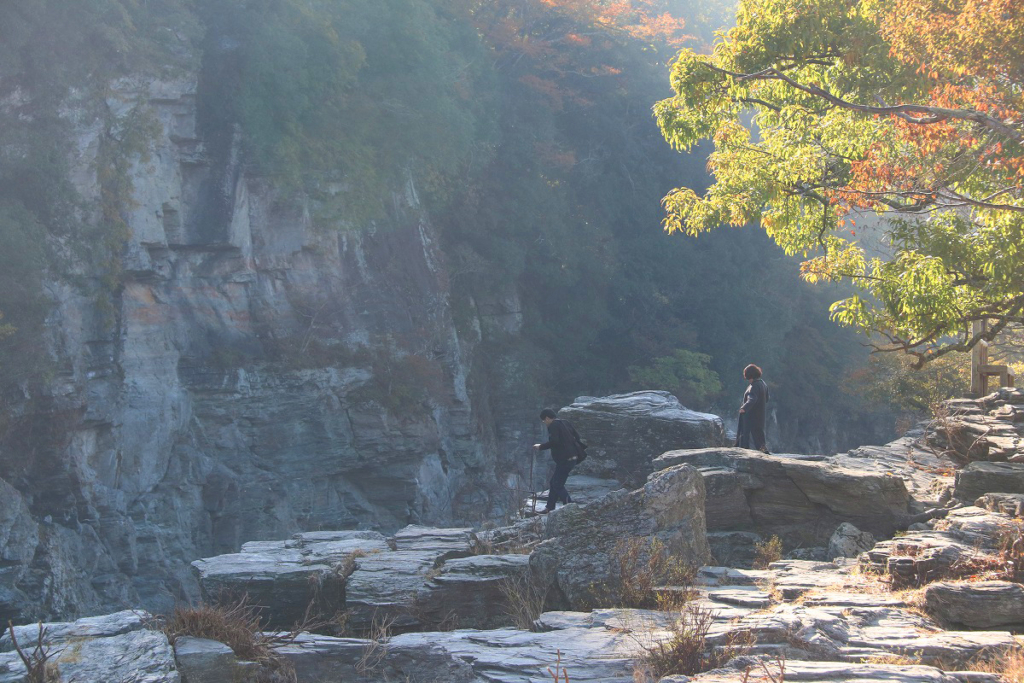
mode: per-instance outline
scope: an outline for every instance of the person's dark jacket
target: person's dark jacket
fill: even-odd
[[[540,450],[551,450],[553,461],[561,463],[577,458],[577,445],[578,437],[575,429],[568,421],[561,419],[555,419],[547,426],[548,432],[548,441],[540,445]]]
[[[766,404],[769,398],[767,385],[763,379],[759,378],[750,383],[744,394],[744,401],[741,408],[748,417],[755,422],[759,421],[763,423],[765,414]]]
[[[770,394],[767,385],[763,379],[759,378],[750,383],[744,394],[738,424],[736,445],[740,447],[767,451],[765,435],[766,405],[770,398]]]

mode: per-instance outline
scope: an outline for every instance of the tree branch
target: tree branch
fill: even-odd
[[[1024,144],[1024,134],[1000,120],[977,111],[961,109],[952,109],[927,105],[903,104],[884,106],[863,105],[844,100],[817,86],[803,84],[787,76],[779,69],[770,67],[758,72],[750,73],[735,72],[703,61],[703,64],[714,71],[734,78],[741,82],[756,80],[775,80],[784,82],[798,90],[823,99],[838,107],[862,113],[896,116],[911,123],[922,125],[934,124],[951,119],[969,121],[982,125],[1020,144]],[[926,116],[914,116],[915,112]]]

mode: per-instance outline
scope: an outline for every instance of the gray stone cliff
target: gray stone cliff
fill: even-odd
[[[187,563],[198,557],[238,550],[242,543],[324,528],[398,528],[409,523],[439,523],[489,515],[504,504],[503,444],[516,441],[515,418],[498,424],[484,381],[471,371],[480,325],[460,335],[452,320],[448,274],[436,233],[411,184],[391,197],[386,220],[350,227],[308,197],[249,174],[240,162],[238,135],[215,154],[197,128],[195,82],[186,81],[122,81],[114,84],[106,103],[114,119],[140,113],[159,123],[146,153],[134,159],[131,175],[132,201],[126,216],[132,232],[123,258],[124,286],[113,297],[113,314],[103,315],[93,289],[54,279],[47,287],[55,306],[47,322],[57,375],[43,396],[25,394],[0,449],[0,621],[74,617],[139,604],[160,612],[198,593]],[[95,172],[104,125],[71,109],[66,116],[77,123],[72,180],[85,198],[94,200],[101,191]]]

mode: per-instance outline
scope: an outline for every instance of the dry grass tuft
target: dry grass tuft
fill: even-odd
[[[544,596],[542,592],[529,575],[508,577],[501,581],[499,587],[505,600],[505,611],[512,619],[516,627],[523,630],[532,630],[535,621],[542,613],[544,602]]]
[[[370,673],[377,669],[388,655],[391,633],[396,618],[392,615],[386,615],[374,614],[371,624],[367,642],[356,668],[357,672],[361,675]]]
[[[754,569],[767,569],[771,563],[781,560],[782,556],[782,544],[781,539],[777,536],[773,536],[766,541],[757,542],[755,545],[755,554],[752,565]]]
[[[228,645],[239,659],[256,662],[261,667],[256,682],[261,683],[294,682],[295,675],[289,663],[274,652],[273,646],[292,641],[298,631],[286,634],[268,634],[263,632],[263,625],[256,607],[250,604],[247,595],[233,603],[217,605],[177,606],[172,615],[164,620],[163,630],[172,644],[180,637],[189,636],[214,640]]]
[[[771,660],[759,659],[756,666],[750,665],[745,668],[742,679],[740,679],[741,683],[785,683],[786,660],[784,656],[778,656]]]
[[[968,665],[968,670],[1000,675],[1008,683],[1024,683],[1024,648],[1014,648],[984,655]]]

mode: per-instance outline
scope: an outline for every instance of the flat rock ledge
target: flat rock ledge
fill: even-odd
[[[891,473],[857,469],[831,459],[812,460],[805,458],[766,454],[739,448],[706,448],[666,452],[654,460],[654,467],[661,468],[687,464],[698,469],[703,477],[707,493],[705,513],[709,532],[745,532],[757,534],[750,541],[773,535],[779,536],[787,547],[827,547],[838,526],[845,522],[863,531],[879,536],[890,536],[910,517],[911,501],[904,479]]]
[[[393,631],[426,630],[443,625],[488,628],[512,624],[501,584],[509,579],[521,579],[529,574],[527,554],[476,554],[484,546],[470,528],[440,529],[410,525],[389,538],[376,532],[358,531],[311,532],[283,542],[254,542],[243,545],[242,552],[195,561],[193,565],[206,599],[211,602],[231,602],[246,594],[252,604],[261,606],[269,629],[290,630],[308,615],[322,622],[329,632],[343,627],[347,633],[368,633],[377,624],[388,623]],[[526,526],[523,533],[536,533]]]
[[[287,541],[255,541],[244,544],[240,552],[194,561],[192,567],[199,581],[205,600],[211,604],[233,602],[245,596],[251,604],[260,606],[269,628],[287,630],[304,619],[310,606],[309,614],[314,618],[328,619],[345,608],[346,600],[346,580],[353,571],[356,558],[369,557],[392,550],[388,540],[378,532],[362,531],[300,533]]]
[[[939,582],[928,585],[924,592],[926,609],[944,622],[970,628],[1010,628],[1018,631],[1024,629],[1024,585],[999,580],[964,582]]]

